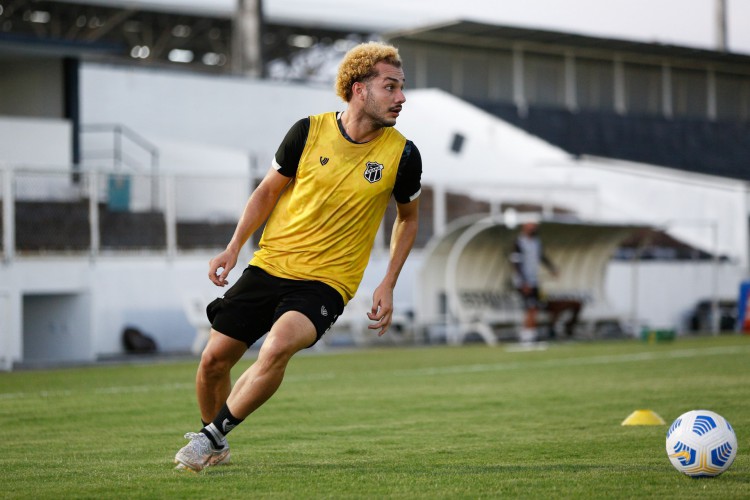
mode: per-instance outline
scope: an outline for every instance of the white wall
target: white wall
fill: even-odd
[[[72,128],[70,122],[62,119],[44,118],[27,118],[0,116],[0,167],[4,164],[20,166],[28,168],[52,168],[62,170],[69,170],[72,159]]]
[[[16,362],[23,359],[24,351],[24,333],[28,331],[24,322],[30,311],[24,311],[24,298],[35,296],[80,297],[90,292],[88,265],[88,258],[48,258],[40,257],[8,261],[0,264],[0,282],[3,286],[6,303],[6,307],[10,312],[9,318],[4,322],[6,329],[0,331],[4,335],[0,340],[0,359],[4,358],[10,362]],[[30,303],[37,318],[30,328],[39,328],[50,332],[54,330],[72,332],[74,327],[68,322],[68,315],[75,315],[75,335],[84,341],[91,338],[91,321],[82,320],[81,317],[87,315],[87,311],[82,312],[80,307],[75,310],[71,309],[61,316],[59,311],[54,308],[45,309],[32,299]],[[91,360],[94,352],[90,345],[75,354],[78,360]],[[34,355],[43,352],[32,347],[30,353]],[[92,307],[80,306],[90,311]],[[71,360],[67,353],[64,358]],[[66,351],[65,346],[61,346],[61,350]],[[87,329],[81,330],[83,324]]]
[[[214,76],[88,63],[81,67],[81,124],[118,124],[126,126],[159,148],[159,172],[169,174],[215,176],[212,189],[207,196],[205,179],[198,179],[202,184],[197,186],[189,179],[178,180],[177,217],[181,220],[207,219],[216,220],[237,219],[250,191],[250,185],[234,183],[230,186],[224,181],[230,177],[261,178],[270,167],[275,152],[292,124],[306,116],[327,111],[345,109],[345,105],[334,93],[333,89],[259,81],[229,76]]]
[[[205,303],[224,292],[207,279],[207,262],[213,255],[204,252],[170,258],[162,255],[102,257],[95,260],[85,257],[16,258],[12,263],[0,265],[0,312],[10,311],[0,321],[0,369],[9,362],[30,361],[93,361],[98,357],[122,354],[121,334],[126,326],[133,326],[156,339],[161,352],[187,352],[191,347],[196,331],[189,321],[186,309],[188,300],[197,297]],[[249,252],[244,250],[237,267],[230,275],[230,282],[236,280],[249,259]]]
[[[122,352],[120,335],[126,326],[133,326],[154,338],[162,351],[187,351],[191,345],[195,332],[188,321],[183,306],[183,301],[192,294],[207,295],[220,293],[207,279],[208,254],[170,259],[159,257],[124,258],[111,257],[98,260],[91,268],[92,277],[91,288],[96,302],[94,314],[94,351],[100,355]]]
[[[685,321],[697,303],[702,300],[724,299],[738,300],[740,285],[747,278],[739,267],[725,262],[717,264],[713,262],[670,262],[644,261],[633,263],[622,261],[614,261],[609,264],[606,282],[606,292],[613,306],[634,323],[648,326],[652,328],[672,328],[679,331],[686,326]]]
[[[114,123],[125,125],[149,140],[219,148],[256,155],[263,173],[270,167],[273,156],[287,131],[295,121],[309,115],[329,111],[345,109],[345,104],[335,95],[332,87],[315,88],[308,86],[259,81],[227,76],[211,76],[129,67],[109,66],[88,63],[81,66],[81,120],[83,124]],[[215,164],[204,164],[203,171],[208,172],[221,167]]]

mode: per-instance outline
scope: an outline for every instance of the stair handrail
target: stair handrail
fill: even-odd
[[[137,164],[130,155],[123,153],[123,138],[127,139],[140,148],[149,154],[152,183],[151,203],[152,209],[156,209],[158,197],[159,150],[157,146],[129,127],[125,125],[116,123],[99,123],[97,124],[82,124],[80,128],[81,133],[94,133],[109,132],[113,134],[113,142],[112,157],[115,171],[119,170],[124,166],[128,167],[132,170],[137,172],[139,168]]]

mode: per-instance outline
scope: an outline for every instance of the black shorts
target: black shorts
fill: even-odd
[[[539,309],[543,307],[543,303],[541,299],[540,289],[535,286],[529,289],[528,293],[524,293],[523,288],[517,288],[518,293],[521,295],[523,306],[525,310],[532,309]]]
[[[223,296],[212,301],[207,307],[207,316],[214,329],[223,334],[246,343],[249,347],[270,330],[275,321],[286,312],[292,311],[300,312],[310,319],[316,328],[317,336],[315,344],[343,312],[344,304],[342,296],[333,288],[323,282],[280,278],[269,274],[257,266],[248,266],[239,279]]]

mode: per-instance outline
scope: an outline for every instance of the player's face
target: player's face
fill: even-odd
[[[375,67],[379,73],[366,84],[367,92],[364,111],[375,124],[381,127],[391,127],[395,125],[403,104],[406,100],[403,92],[405,80],[403,70],[380,61]]]

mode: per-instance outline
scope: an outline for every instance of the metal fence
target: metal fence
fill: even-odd
[[[242,176],[173,175],[148,173],[128,173],[119,168],[104,169],[81,166],[66,169],[46,170],[0,166],[0,235],[0,250],[6,261],[18,255],[57,254],[97,254],[116,252],[164,252],[171,253],[224,248],[229,241],[248,198],[258,181],[250,174]],[[441,233],[450,222],[468,215],[498,213],[510,205],[447,190],[445,186],[424,185],[420,199],[420,217],[416,248],[423,248],[435,233]],[[393,200],[386,212],[375,245],[375,251],[388,251],[392,225],[397,213]],[[540,204],[512,205],[522,210],[555,214],[554,198],[541,191],[536,197],[546,200]],[[258,244],[257,233],[249,244]]]
[[[174,253],[180,251],[224,247],[230,239],[238,217],[251,190],[253,181],[247,177],[219,178],[160,176],[97,171],[47,171],[4,168],[0,170],[1,230],[0,248],[6,261],[18,255],[39,254],[98,254],[103,252],[128,251]]]
[[[18,256],[46,254],[96,255],[115,252],[173,253],[224,248],[231,238],[238,219],[252,190],[258,181],[250,176],[155,175],[143,173],[123,173],[121,169],[99,170],[81,168],[70,170],[45,170],[4,167],[0,171],[0,251],[6,261]],[[421,201],[420,228],[416,246],[423,247],[436,230],[435,211],[443,213],[440,224],[468,213],[487,212],[490,204],[474,201],[465,203],[448,196],[438,205],[449,206],[437,209],[433,190],[424,186]],[[375,245],[376,250],[387,251],[396,210],[393,204],[389,207]],[[257,244],[257,233],[250,244]]]

